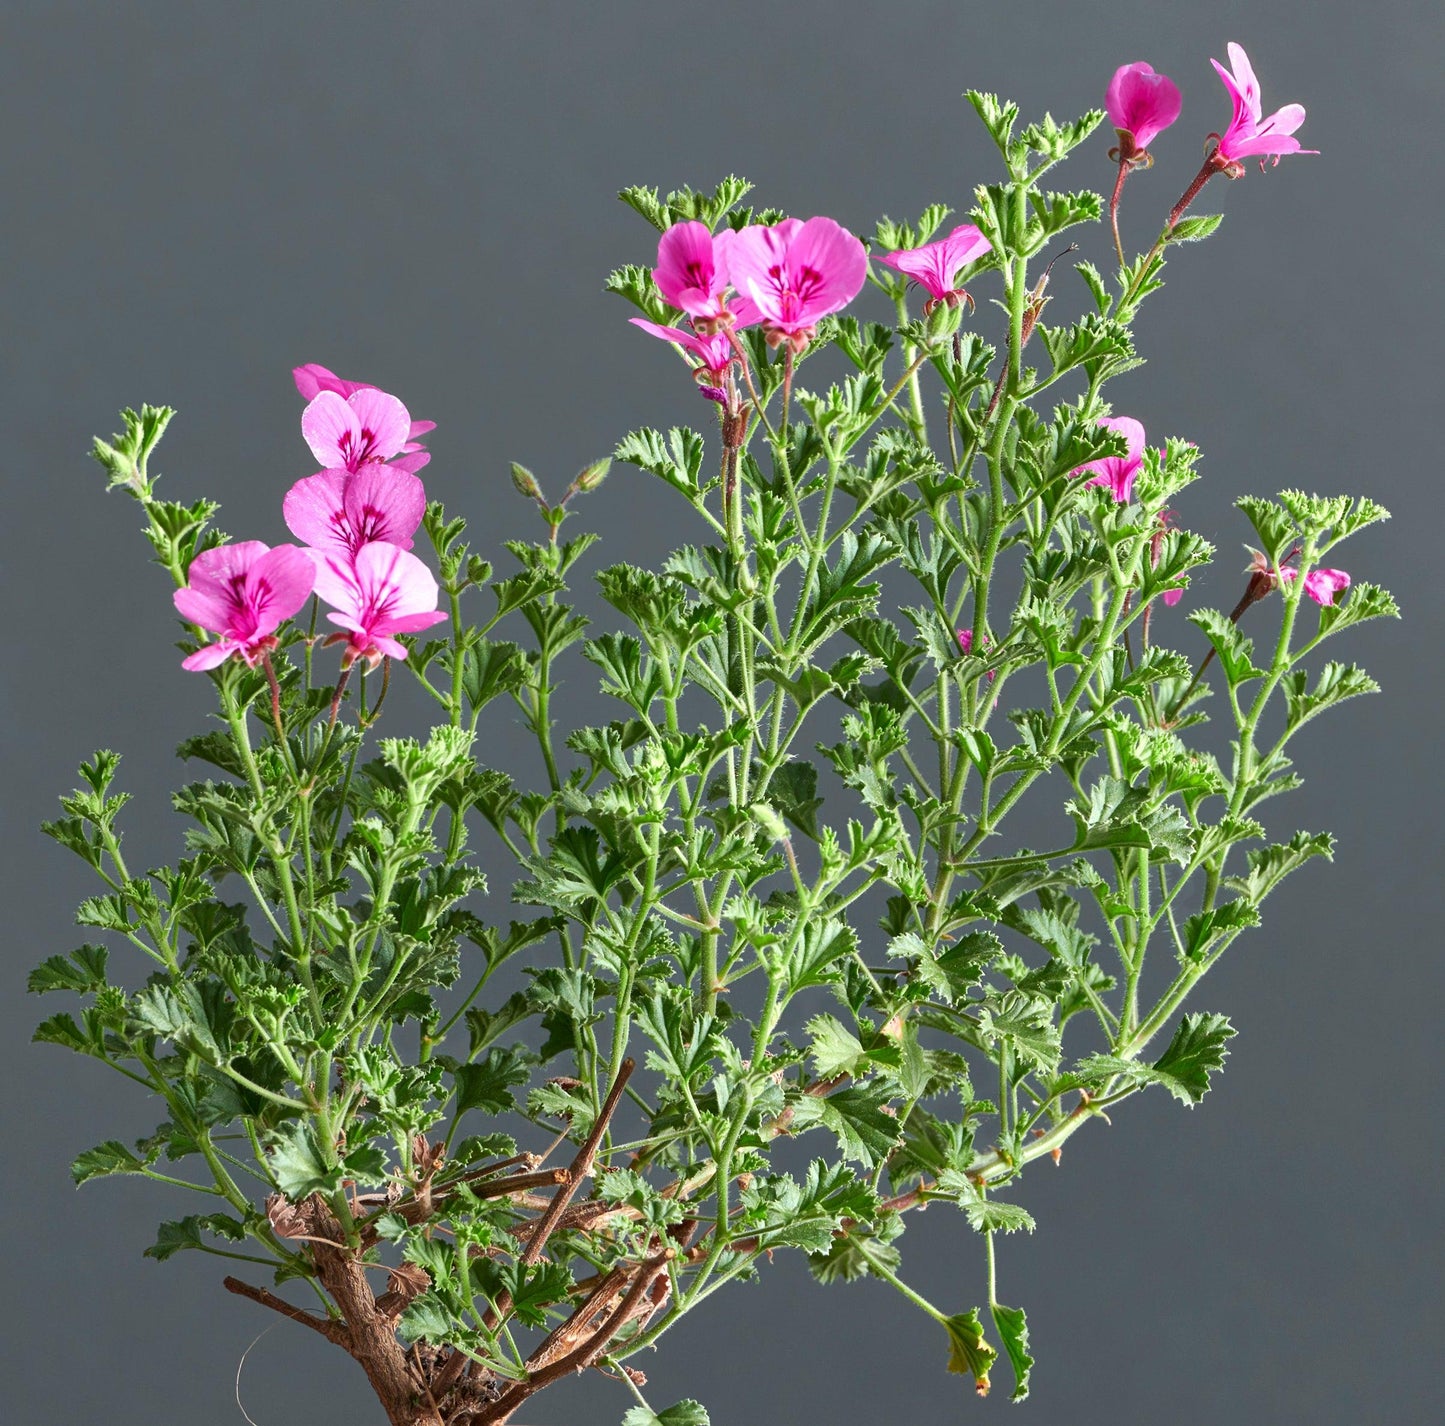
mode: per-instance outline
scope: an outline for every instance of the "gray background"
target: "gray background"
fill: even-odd
[[[70,1191],[66,1163],[99,1137],[145,1133],[160,1115],[97,1065],[24,1041],[46,1007],[22,993],[28,966],[81,940],[70,920],[85,870],[34,830],[94,746],[123,749],[134,860],[145,866],[175,854],[170,748],[208,712],[207,686],[178,670],[166,577],[147,565],[132,507],[104,495],[84,448],[122,405],[166,401],[181,409],[160,461],[171,496],[222,498],[227,530],[278,540],[280,493],[309,467],[287,368],[310,359],[379,383],[437,422],[428,488],[471,517],[484,550],[529,530],[505,463],[524,459],[553,489],[632,426],[705,417],[668,352],[626,327],[624,305],[599,290],[609,266],[651,257],[648,230],[611,197],[626,182],[706,184],[733,168],[757,182],[761,200],[868,230],[879,212],[909,217],[934,198],[966,209],[973,184],[997,175],[961,90],[975,84],[1068,116],[1097,101],[1115,64],[1144,56],[1184,88],[1184,119],[1155,145],[1159,165],[1127,188],[1125,229],[1142,246],[1228,112],[1207,58],[1238,38],[1253,54],[1269,107],[1296,99],[1310,108],[1303,138],[1323,154],[1208,188],[1200,209],[1228,208],[1221,236],[1180,256],[1142,321],[1141,344],[1157,360],[1114,389],[1151,432],[1197,440],[1208,476],[1181,500],[1181,517],[1221,545],[1220,569],[1190,599],[1232,602],[1247,531],[1231,498],[1284,485],[1370,492],[1398,517],[1351,548],[1347,566],[1398,591],[1408,620],[1348,636],[1387,690],[1315,725],[1297,748],[1308,788],[1271,810],[1275,829],[1334,828],[1340,855],[1291,881],[1201,994],[1241,1028],[1221,1086],[1195,1114],[1152,1094],[1070,1142],[1060,1169],[1035,1169],[1024,1193],[1042,1228],[1003,1252],[1001,1295],[1027,1306],[1040,1363],[1027,1420],[1080,1423],[1345,1422],[1438,1420],[1438,926],[1439,480],[1439,116],[1445,33],[1438,3],[806,4],[9,5],[0,63],[0,350],[5,466],[3,727],[4,1013],[7,1418],[35,1422],[236,1422],[236,1360],[269,1320],[219,1289],[220,1264],[194,1253],[161,1267],[139,1257],[158,1219],[190,1211],[156,1186],[122,1179]],[[877,1282],[823,1290],[783,1254],[764,1279],[689,1319],[649,1366],[654,1405],[695,1394],[720,1424],[993,1418],[1012,1409],[947,1376],[937,1331]],[[356,1366],[283,1322],[250,1353],[243,1395],[258,1426],[375,1421],[378,1413]],[[581,517],[605,537],[602,558],[649,560],[697,532],[645,477],[619,469]],[[907,1235],[907,1263],[923,1291],[953,1308],[982,1297],[979,1245],[956,1216],[936,1210]],[[526,1415],[533,1425],[616,1422],[627,1404],[619,1387],[596,1378],[549,1391]],[[1110,182],[1104,139],[1068,170],[1071,187]],[[491,731],[498,762],[525,766],[522,737],[499,718]],[[1107,265],[1102,228],[1087,255]]]

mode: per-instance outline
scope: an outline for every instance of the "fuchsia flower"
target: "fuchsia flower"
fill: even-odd
[[[189,621],[221,637],[182,660],[183,668],[193,671],[212,669],[237,654],[251,667],[276,645],[275,630],[298,611],[312,592],[317,573],[308,554],[294,545],[271,548],[257,540],[224,545],[198,553],[190,566],[187,585],[173,593],[176,610]]]
[[[377,389],[370,383],[350,381],[339,377],[328,369],[316,363],[308,363],[293,369],[293,380],[300,395],[309,403],[322,391],[332,391],[345,399],[360,391]],[[422,459],[405,463],[405,468],[414,472],[429,461],[430,457],[418,438],[436,429],[436,422],[412,420],[409,427],[407,443],[400,448],[403,456],[422,452]]]
[[[1072,474],[1077,475],[1087,472],[1095,473],[1086,483],[1093,486],[1108,486],[1119,503],[1127,503],[1131,498],[1134,481],[1142,465],[1142,457],[1145,444],[1145,433],[1142,424],[1133,418],[1123,417],[1104,417],[1097,423],[1124,436],[1127,444],[1126,455],[1122,457],[1112,456],[1089,462],[1075,469]]]
[[[1216,157],[1241,172],[1240,160],[1254,155],[1279,157],[1287,153],[1316,153],[1301,149],[1299,141],[1292,137],[1306,117],[1306,110],[1299,104],[1286,105],[1267,117],[1262,117],[1262,105],[1259,85],[1247,55],[1239,45],[1232,42],[1227,47],[1232,70],[1227,70],[1216,60],[1210,60],[1232,98],[1233,112],[1230,124],[1218,140]]]
[[[954,287],[954,279],[963,267],[991,250],[991,243],[974,224],[961,224],[946,237],[917,247],[880,255],[876,260],[910,276],[930,293],[930,306],[936,303],[967,299],[967,294]]]
[[[968,628],[961,628],[956,630],[956,638],[961,651],[966,656],[972,653],[973,647],[973,630]],[[996,678],[997,670],[989,670],[986,676],[988,681],[992,682]],[[982,647],[986,649],[990,641],[986,635],[982,642]]]
[[[1251,562],[1246,571],[1252,576],[1241,606],[1257,601],[1282,583],[1292,584],[1299,576],[1298,570],[1288,563],[1300,552],[1297,545],[1275,569],[1266,553],[1247,546],[1251,555]],[[1351,576],[1343,570],[1318,568],[1305,575],[1303,585],[1305,593],[1321,606],[1333,605],[1336,596],[1352,585]]]
[[[1154,138],[1178,119],[1182,105],[1180,91],[1169,77],[1155,71],[1148,62],[1135,62],[1117,68],[1106,91],[1105,102],[1108,119],[1119,134],[1119,147],[1112,155],[1120,160],[1147,165],[1153,161],[1147,151]]]
[[[1166,509],[1159,512],[1157,532],[1151,536],[1150,545],[1151,568],[1157,567],[1161,555],[1165,535],[1172,522],[1172,512]],[[1166,607],[1173,607],[1182,599],[1184,591],[1181,587],[1163,591],[1161,598]]]
[[[752,303],[741,297],[729,304],[726,294],[730,281],[728,256],[736,234],[727,229],[715,235],[701,221],[688,221],[673,225],[663,233],[658,246],[658,260],[653,279],[665,300],[691,317],[698,332],[708,336],[723,327],[756,323],[759,315]]]
[[[680,328],[660,325],[643,318],[631,318],[629,322],[656,337],[678,344],[699,361],[693,372],[698,381],[713,384],[721,381],[735,354],[730,338],[725,330],[699,335]]]
[[[365,464],[354,476],[341,469],[330,469],[296,482],[283,500],[283,515],[290,531],[320,553],[336,553],[350,558],[369,541],[384,541],[406,550],[412,547],[412,538],[425,513],[426,497],[422,481],[411,473],[377,463]]]
[[[387,461],[400,454],[407,443],[411,422],[406,408],[398,398],[373,388],[363,388],[344,398],[334,391],[322,391],[310,401],[302,415],[302,434],[317,460],[327,469],[339,469],[355,474],[364,464]]]
[[[419,558],[388,542],[374,541],[364,545],[352,556],[314,551],[315,593],[336,611],[328,614],[328,619],[350,633],[333,635],[327,642],[346,642],[342,667],[349,667],[357,658],[365,658],[372,669],[385,657],[405,658],[408,650],[391,635],[418,632],[447,618],[435,608],[438,596],[437,581]]]
[[[867,257],[861,241],[830,218],[815,217],[808,220],[786,219],[774,225],[751,225],[734,233],[726,255],[730,278],[737,291],[750,299],[761,315],[770,344],[775,346],[786,340],[795,353],[806,347],[820,319],[843,308],[857,295],[866,280]]]
[[[1336,595],[1342,592],[1351,585],[1351,576],[1339,569],[1315,569],[1304,576],[1303,587],[1306,594],[1321,606],[1334,605]],[[1286,567],[1281,570],[1285,582],[1291,582],[1298,574],[1294,569]]]

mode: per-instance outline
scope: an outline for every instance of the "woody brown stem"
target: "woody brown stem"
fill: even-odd
[[[519,1260],[529,1267],[538,1261],[549,1237],[586,1176],[590,1174],[596,1154],[635,1067],[635,1062],[629,1058],[622,1061],[613,1085],[602,1106],[592,1130],[566,1172],[566,1178],[548,1209],[538,1222]]]
[[[550,1204],[537,1221],[519,1258],[521,1265],[530,1266],[538,1261],[547,1242],[585,1177],[590,1173],[596,1154],[635,1067],[635,1062],[629,1058],[622,1061],[615,1080],[601,1108],[591,1131],[566,1171],[564,1180]],[[504,1290],[483,1318],[483,1326],[492,1331],[511,1308],[511,1295]]]
[[[263,1288],[256,1287],[232,1276],[223,1278],[223,1286],[231,1293],[245,1297],[317,1332],[336,1344],[346,1347],[348,1334],[344,1323],[327,1318],[322,1318],[299,1308]]]
[[[572,1351],[558,1358],[502,1393],[498,1400],[466,1418],[468,1426],[501,1426],[530,1397],[555,1380],[592,1365],[604,1352],[608,1343],[636,1313],[643,1299],[673,1254],[670,1249],[641,1264],[633,1282],[619,1304],[590,1338]]]

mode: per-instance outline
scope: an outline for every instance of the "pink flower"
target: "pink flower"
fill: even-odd
[[[1303,587],[1306,594],[1321,606],[1329,606],[1334,604],[1336,595],[1342,592],[1350,586],[1351,578],[1348,573],[1337,569],[1315,569],[1304,576]],[[1295,572],[1291,570],[1285,572],[1287,578],[1292,578]]]
[[[728,256],[736,234],[727,229],[714,236],[703,222],[689,221],[673,225],[663,233],[658,246],[658,262],[653,279],[665,300],[691,317],[698,332],[707,335],[724,326],[748,325],[758,320],[758,313],[751,302],[739,298],[730,305],[726,293],[730,280]]]
[[[323,390],[309,402],[302,416],[302,434],[322,467],[354,473],[367,463],[387,461],[401,453],[408,442],[411,422],[406,408],[398,398],[373,388],[363,388],[344,398],[335,392]]]
[[[380,540],[408,550],[425,512],[426,498],[422,481],[411,473],[371,462],[352,475],[341,469],[330,469],[296,482],[284,498],[283,511],[287,526],[296,536],[317,551],[352,556],[366,543]]]
[[[1165,535],[1172,523],[1172,512],[1166,509],[1159,512],[1157,530],[1150,538],[1150,550],[1151,568],[1157,567],[1162,551]],[[1183,589],[1176,588],[1163,591],[1161,597],[1166,607],[1172,607],[1178,604],[1184,593]],[[1146,621],[1149,614],[1146,610]]]
[[[271,548],[259,541],[249,541],[223,545],[198,554],[190,565],[187,585],[173,593],[175,608],[187,620],[221,637],[183,659],[182,668],[193,671],[211,669],[237,654],[251,667],[278,643],[273,634],[279,626],[297,612],[311,594],[316,577],[312,561],[304,551],[290,544]]]
[[[1104,417],[1097,423],[1124,436],[1127,446],[1126,455],[1122,457],[1112,456],[1086,463],[1071,473],[1077,475],[1086,472],[1095,472],[1087,484],[1097,486],[1109,486],[1117,502],[1126,503],[1130,500],[1134,481],[1142,465],[1142,456],[1145,444],[1145,433],[1141,423],[1129,417]]]
[[[1229,165],[1238,165],[1240,160],[1255,155],[1273,155],[1276,160],[1285,153],[1316,153],[1304,150],[1292,136],[1305,120],[1306,110],[1298,104],[1285,105],[1266,118],[1262,117],[1262,105],[1259,85],[1247,55],[1239,45],[1231,42],[1228,47],[1232,73],[1215,60],[1210,59],[1233,100],[1232,120],[1217,145],[1216,157]]]
[[[684,329],[656,324],[644,318],[631,318],[629,322],[656,337],[679,344],[699,361],[693,373],[697,380],[713,383],[721,380],[735,354],[731,341],[725,330],[699,335]]]
[[[954,278],[964,266],[991,250],[991,243],[974,224],[964,224],[955,228],[945,238],[911,249],[901,250],[879,256],[877,260],[913,278],[930,293],[931,302],[943,302],[963,295],[954,286]]]
[[[292,369],[293,380],[300,395],[308,402],[323,390],[335,392],[345,398],[360,390],[374,389],[371,383],[349,381],[341,378],[327,368],[315,363],[308,363]]]
[[[1119,67],[1114,74],[1106,91],[1105,102],[1109,120],[1118,133],[1120,142],[1117,156],[1123,160],[1148,162],[1147,149],[1155,137],[1178,119],[1182,105],[1181,95],[1176,85],[1167,76],[1156,72],[1148,62],[1136,62]]]
[[[956,630],[956,636],[961,652],[966,656],[971,654],[973,646],[973,629],[961,628]],[[988,670],[986,677],[989,682],[994,681],[998,670]],[[987,648],[990,641],[986,635],[982,642],[982,647]]]
[[[315,592],[337,612],[328,613],[328,619],[350,633],[334,635],[328,642],[345,641],[344,667],[363,657],[373,669],[383,657],[406,658],[407,650],[391,635],[418,632],[447,618],[435,608],[438,596],[437,582],[421,560],[393,544],[376,540],[363,546],[352,556],[316,551],[311,556],[315,564]]]
[[[309,402],[322,391],[332,391],[346,399],[358,391],[376,389],[373,384],[342,379],[328,369],[316,363],[308,363],[293,369],[293,379],[300,395]],[[429,461],[430,457],[419,439],[436,428],[436,422],[412,420],[410,424],[407,443],[401,447],[402,456],[409,456],[421,452],[421,459],[394,462],[394,466],[403,467],[413,473]]]
[[[786,219],[775,225],[751,225],[736,232],[726,254],[731,283],[757,306],[771,346],[786,340],[795,352],[806,346],[820,319],[845,307],[861,289],[866,278],[867,257],[861,241],[828,217],[815,217],[808,220]]]

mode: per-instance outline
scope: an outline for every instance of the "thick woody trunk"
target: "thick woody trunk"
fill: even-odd
[[[413,1370],[395,1334],[395,1318],[379,1311],[377,1301],[366,1279],[365,1269],[347,1252],[318,1242],[313,1249],[318,1276],[344,1315],[347,1325],[347,1339],[343,1344],[363,1368],[387,1415],[390,1426],[445,1426],[444,1419],[417,1371]]]

